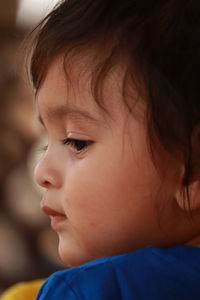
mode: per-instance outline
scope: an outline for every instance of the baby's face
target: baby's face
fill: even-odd
[[[95,258],[128,252],[143,247],[164,242],[165,237],[159,225],[158,201],[162,200],[157,196],[161,183],[160,177],[153,164],[147,148],[146,130],[141,102],[135,103],[134,112],[138,118],[129,115],[120,95],[118,81],[115,76],[110,76],[105,88],[104,101],[111,116],[105,114],[98,106],[91,95],[87,78],[83,75],[78,84],[74,83],[72,88],[66,81],[66,77],[63,71],[61,59],[57,59],[50,68],[43,84],[39,90],[36,101],[38,110],[48,135],[48,146],[41,158],[35,170],[35,176],[37,183],[45,188],[46,192],[41,204],[45,212],[51,215],[53,229],[57,232],[59,239],[59,254],[66,265],[76,265]],[[171,188],[176,186],[176,171],[171,168],[171,162],[166,153],[161,151],[164,168],[168,170],[166,177],[167,183],[163,192],[167,200],[175,191]]]

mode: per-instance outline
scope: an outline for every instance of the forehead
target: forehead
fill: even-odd
[[[91,82],[91,71],[89,68],[88,63],[84,60],[70,61],[65,64],[64,63],[63,57],[58,57],[53,61],[48,70],[47,74],[43,83],[39,89],[36,96],[36,104],[39,110],[48,112],[56,110],[58,107],[67,107],[72,111],[77,109],[90,112],[94,115],[99,118],[103,113],[99,106],[94,99],[92,95]],[[111,104],[111,97],[110,93],[113,88],[108,88],[107,92],[104,96],[104,103],[106,110]],[[114,81],[109,79],[109,86],[114,85]],[[110,105],[106,105],[108,104],[108,97],[109,99]],[[118,101],[119,103],[119,96]],[[116,92],[116,86],[115,89]],[[116,104],[115,107],[116,110]]]
[[[44,115],[45,118],[59,113],[62,114],[70,113],[71,115],[78,116],[77,112],[82,112],[82,116],[101,121],[108,117],[118,120],[126,114],[127,115],[128,111],[127,106],[124,104],[124,100],[122,96],[123,69],[117,68],[109,72],[105,78],[102,85],[100,86],[101,92],[98,99],[94,99],[93,86],[93,68],[91,64],[91,59],[85,56],[81,57],[76,57],[69,59],[65,63],[63,56],[59,56],[51,63],[44,81],[37,93],[36,99],[36,103],[40,115]],[[137,104],[133,96],[131,100],[134,105],[134,111],[138,114],[141,109]]]

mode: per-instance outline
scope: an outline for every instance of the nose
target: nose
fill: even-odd
[[[52,188],[59,188],[61,185],[61,175],[58,169],[58,165],[56,169],[56,167],[54,167],[52,158],[50,157],[49,156],[47,152],[46,152],[37,164],[34,171],[34,178],[37,184],[47,189]]]

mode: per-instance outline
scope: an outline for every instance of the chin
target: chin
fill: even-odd
[[[87,255],[83,255],[85,254],[81,251],[76,249],[73,249],[73,247],[61,247],[63,246],[59,244],[58,250],[59,256],[62,262],[68,267],[75,267],[83,264],[96,258],[90,257]]]

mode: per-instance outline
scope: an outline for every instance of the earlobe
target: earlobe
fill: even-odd
[[[187,186],[182,191],[177,193],[177,202],[178,204],[184,211],[193,212],[199,209],[200,209],[200,124],[198,124],[193,130],[191,138],[191,157],[190,162],[191,160],[190,169],[190,175]]]
[[[195,180],[197,181],[190,182],[187,187],[183,188],[176,193],[176,199],[177,203],[182,210],[186,212],[192,212],[196,211],[200,209],[200,182],[199,180]]]
[[[191,211],[195,211],[199,209],[200,209],[200,181],[198,180],[195,181],[189,184],[188,191],[190,205],[190,209]]]
[[[200,181],[200,124],[199,124],[194,127],[191,137],[191,178],[190,182]]]
[[[198,181],[194,181],[196,182],[190,183],[187,187],[180,189],[182,190],[177,191],[176,196],[176,200],[178,205],[181,209],[182,210],[186,212],[193,212],[199,209],[200,209],[200,182]]]

